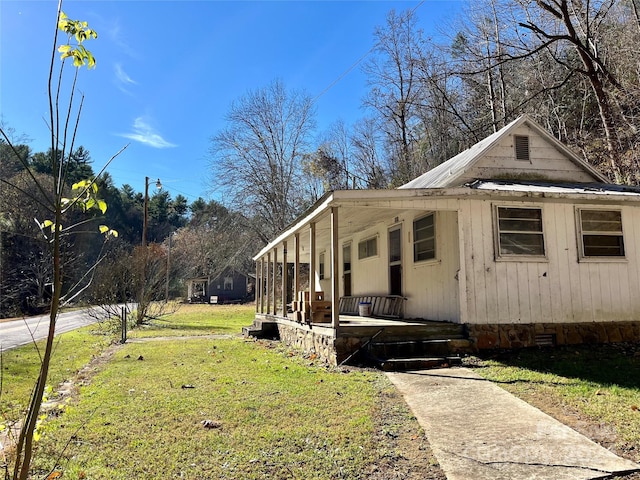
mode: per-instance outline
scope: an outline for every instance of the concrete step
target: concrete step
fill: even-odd
[[[276,338],[279,336],[277,326],[277,322],[255,319],[252,325],[242,328],[242,332],[244,337],[265,338]]]
[[[422,358],[418,357],[410,358],[399,358],[380,360],[378,364],[381,369],[385,371],[399,371],[420,370],[434,368],[442,368],[461,364],[462,362],[461,358],[456,356],[449,356],[445,357],[426,357]]]
[[[419,340],[383,341],[372,342],[369,346],[369,350],[372,355],[379,358],[409,358],[418,356],[423,357],[427,356],[432,357],[445,356],[450,352],[448,339],[426,340]]]

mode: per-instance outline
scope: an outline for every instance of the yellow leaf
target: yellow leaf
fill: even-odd
[[[86,187],[87,185],[87,180],[83,180],[79,182],[73,184],[72,187],[73,190],[82,189]]]
[[[46,478],[46,480],[54,480],[58,479],[62,477],[62,472],[58,471],[52,471]]]
[[[107,205],[105,201],[103,200],[97,200],[98,207],[104,215],[107,209]]]
[[[100,233],[103,233],[108,232],[109,228],[105,225],[100,225],[99,227]]]

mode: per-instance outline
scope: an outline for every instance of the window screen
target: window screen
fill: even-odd
[[[497,207],[497,213],[498,235],[498,256],[526,255],[533,256],[545,256],[542,217],[542,210],[538,208],[523,208]]]
[[[582,249],[582,256],[587,257],[625,257],[621,215],[621,211],[605,210],[580,210],[580,222]]]
[[[414,262],[416,262],[433,259],[435,258],[435,218],[434,214],[430,214],[413,222],[414,257]]]
[[[373,237],[366,240],[359,242],[358,247],[358,258],[363,259],[375,256],[377,255],[377,237]]]

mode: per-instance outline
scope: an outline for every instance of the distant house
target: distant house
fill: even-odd
[[[226,268],[217,275],[210,277],[203,277],[188,279],[187,283],[188,291],[188,298],[190,303],[210,303],[214,304],[233,303],[238,303],[255,300],[255,278],[251,275],[247,275],[232,268]]]
[[[483,349],[640,340],[640,190],[613,184],[531,119],[525,115],[465,151],[396,190],[355,190],[330,192],[256,255],[258,283],[255,322],[276,322],[282,339],[319,353],[335,363],[346,358],[380,331],[411,331],[414,338],[422,335],[418,326],[435,321],[459,326],[473,349]],[[300,295],[299,268],[303,262],[309,265],[310,304]],[[293,264],[293,275],[277,276],[283,263]],[[358,304],[368,304],[372,317],[358,317]],[[314,295],[323,302],[313,306]]]

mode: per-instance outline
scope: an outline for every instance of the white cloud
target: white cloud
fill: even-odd
[[[116,87],[124,93],[131,95],[131,92],[127,90],[126,86],[133,85],[137,85],[137,82],[130,77],[123,69],[120,63],[115,63],[114,67],[116,78]]]
[[[135,119],[133,126],[133,132],[130,133],[120,134],[120,136],[130,139],[155,148],[170,148],[178,146],[167,141],[158,133],[155,130],[142,116]]]
[[[123,69],[121,65],[122,64],[117,63],[116,65],[115,63],[115,71],[118,81],[124,84],[137,84],[137,82],[132,79]]]

